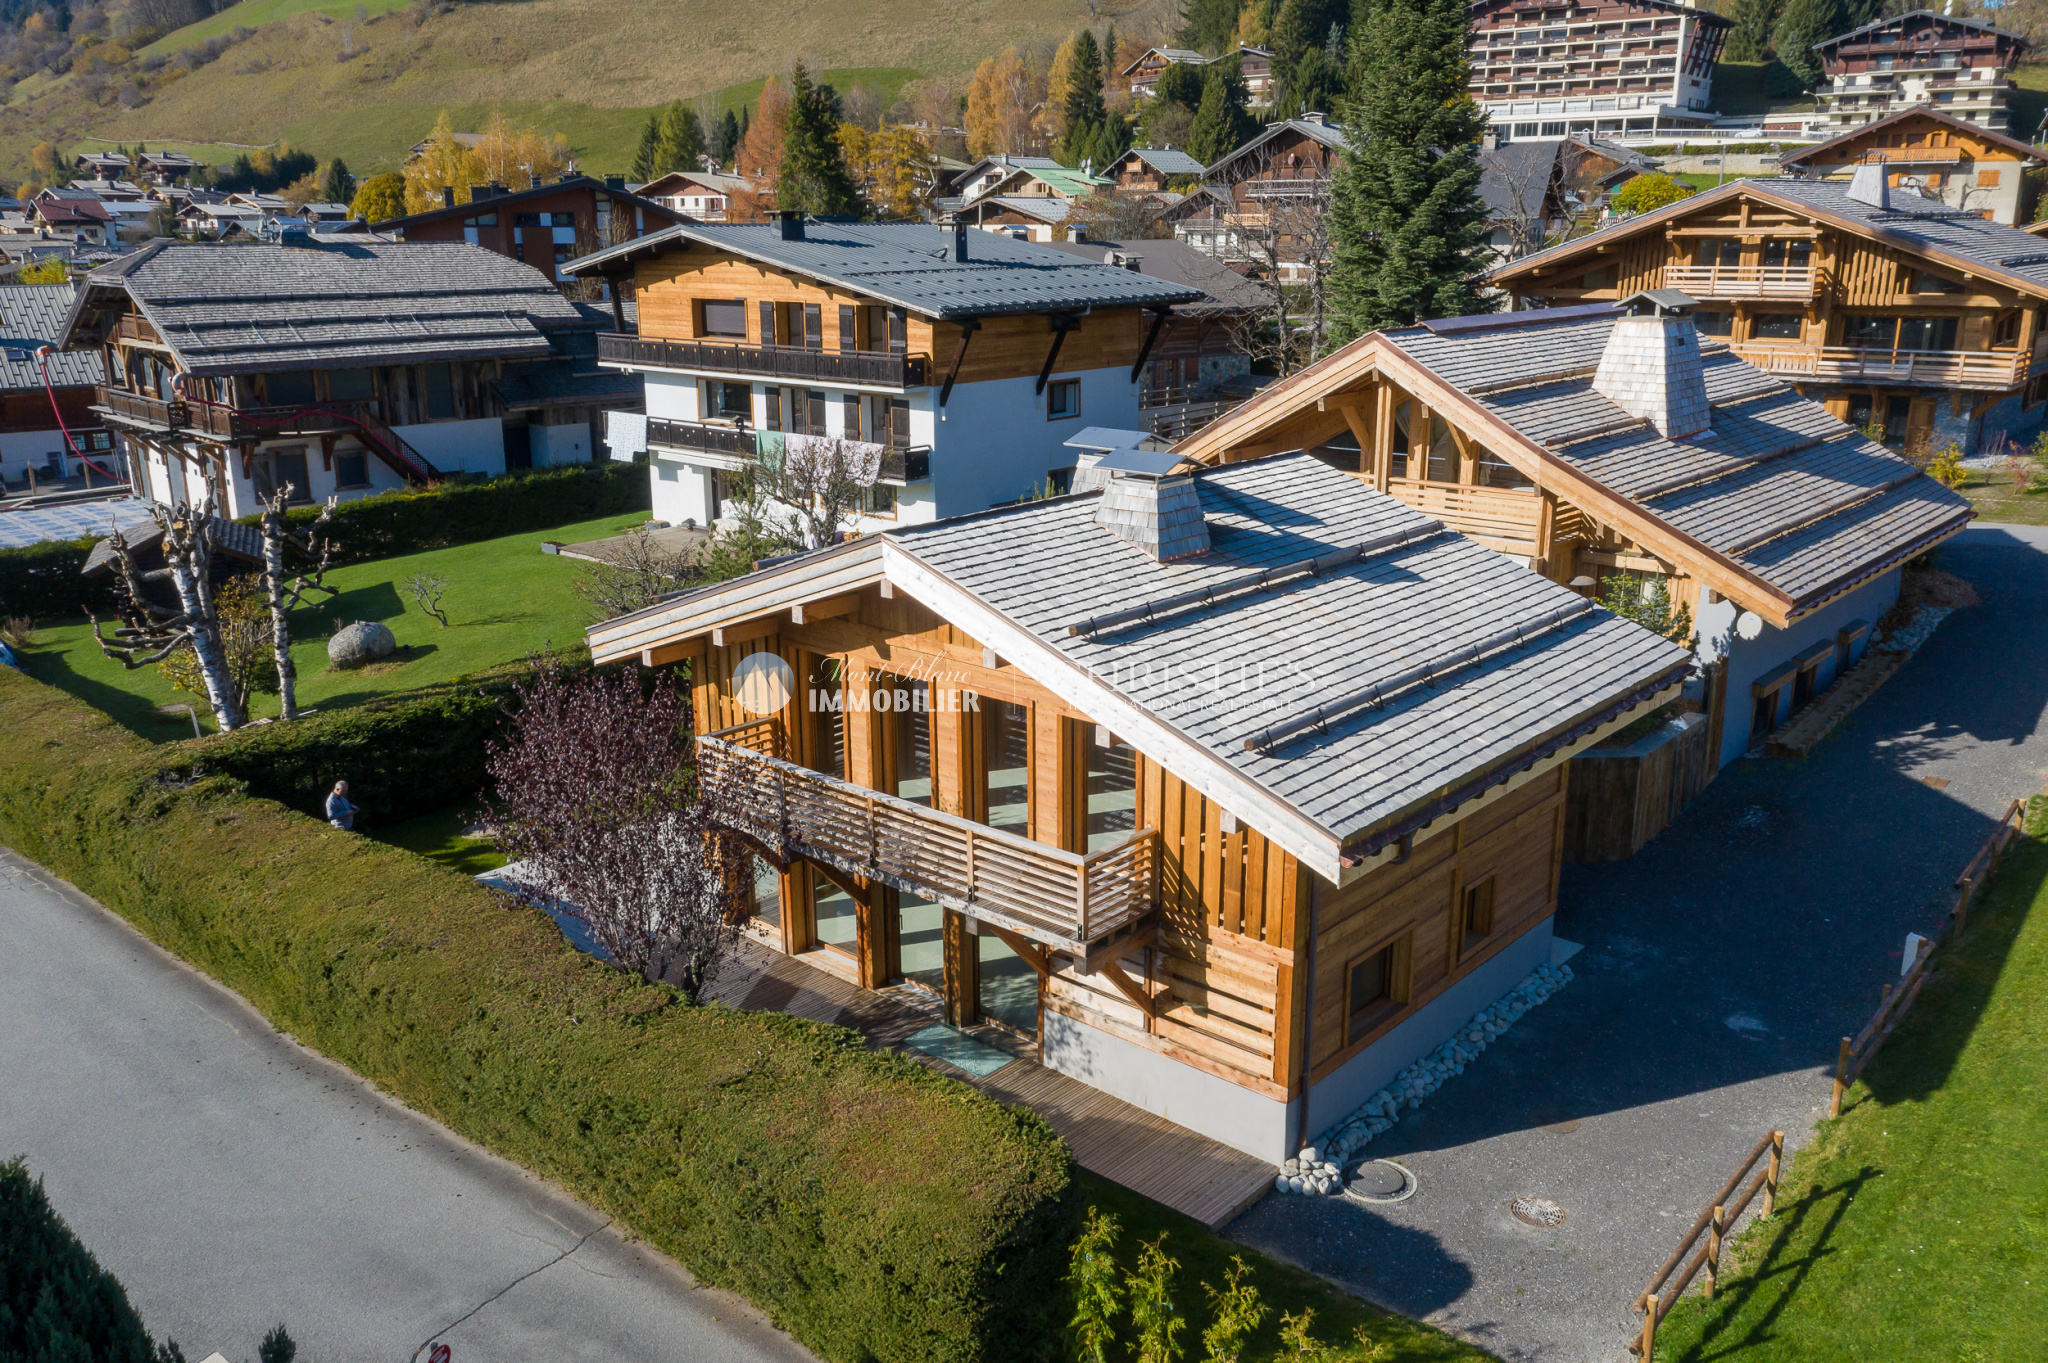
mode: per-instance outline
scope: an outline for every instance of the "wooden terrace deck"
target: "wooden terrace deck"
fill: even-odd
[[[985,1079],[903,1044],[906,1037],[940,1020],[937,1002],[908,987],[867,992],[825,971],[747,940],[708,994],[735,1007],[786,1012],[859,1030],[875,1046],[893,1049],[1008,1103],[1022,1103],[1039,1112],[1066,1141],[1083,1167],[1217,1229],[1231,1220],[1273,1186],[1274,1167],[1045,1067],[1003,1038],[977,1028],[976,1037],[1019,1057]]]

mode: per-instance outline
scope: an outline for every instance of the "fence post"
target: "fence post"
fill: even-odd
[[[1763,1218],[1770,1217],[1774,1212],[1780,1174],[1784,1137],[1783,1131],[1774,1129],[1771,1134],[1772,1147],[1767,1168],[1763,1206],[1759,1214]]]
[[[1717,1203],[1712,1209],[1705,1272],[1704,1296],[1710,1300],[1714,1297],[1718,1283],[1718,1261],[1720,1256],[1725,1225],[1725,1207]]]
[[[1832,1118],[1840,1116],[1842,1098],[1846,1088],[1846,1075],[1851,1056],[1852,1039],[1845,1035],[1841,1040],[1828,1117]]]
[[[1639,1345],[1640,1356],[1643,1363],[1651,1363],[1653,1354],[1658,1316],[1659,1298],[1657,1293],[1645,1293],[1642,1305],[1645,1315]]]

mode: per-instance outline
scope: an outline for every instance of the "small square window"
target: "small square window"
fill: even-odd
[[[1462,905],[1460,953],[1461,957],[1481,944],[1493,931],[1496,877],[1490,875],[1464,888]]]
[[[1725,337],[1732,335],[1734,316],[1732,312],[1722,311],[1707,311],[1694,314],[1698,332],[1703,335]]]
[[[1370,1032],[1395,1002],[1396,944],[1391,943],[1379,950],[1352,963],[1347,972],[1346,988],[1347,1044],[1357,1042]]]
[[[337,452],[335,458],[337,488],[357,488],[367,486],[369,482],[366,453],[360,450]]]
[[[1081,406],[1080,379],[1054,381],[1047,386],[1047,406],[1048,420],[1066,419],[1079,416]]]
[[[745,302],[739,299],[721,300],[706,299],[701,302],[702,334],[709,336],[731,337],[744,339],[746,332]]]
[[[1796,341],[1802,338],[1803,316],[1797,313],[1765,313],[1753,317],[1752,334],[1756,339],[1790,340]]]

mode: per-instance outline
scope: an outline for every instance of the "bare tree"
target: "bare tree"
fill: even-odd
[[[659,672],[645,691],[636,672],[570,674],[553,660],[542,660],[530,680],[515,687],[517,702],[504,739],[490,742],[487,763],[503,813],[500,845],[522,863],[524,885],[557,901],[614,960],[649,977],[668,979],[694,1002],[734,944],[751,904],[748,850],[716,821],[691,789],[689,706],[668,671]]]
[[[131,670],[157,663],[183,647],[191,649],[219,729],[227,732],[246,723],[246,710],[233,683],[223,645],[210,576],[213,532],[208,513],[182,502],[170,507],[152,503],[150,510],[160,529],[164,569],[140,572],[125,538],[116,527],[108,543],[114,558],[116,592],[122,623],[108,640],[97,617],[89,615],[101,652]],[[144,590],[144,581],[169,578],[179,605],[173,610],[153,602]]]
[[[1557,143],[1512,144],[1481,155],[1485,182],[1491,189],[1489,226],[1506,240],[1495,240],[1494,249],[1502,262],[1518,259],[1571,238],[1578,230],[1594,186],[1589,171],[1596,161],[1577,140],[1568,139]],[[1553,152],[1548,163],[1538,161],[1526,148],[1543,148]]]
[[[448,627],[450,622],[444,609],[439,604],[447,589],[448,584],[446,578],[432,574],[418,573],[411,576],[404,585],[404,590],[411,595],[420,611],[436,621],[443,628]]]
[[[321,533],[331,520],[337,501],[330,496],[316,520],[302,531],[290,531],[285,513],[293,487],[285,482],[262,505],[260,526],[264,547],[264,565],[261,576],[268,600],[271,619],[271,644],[276,668],[281,720],[290,721],[300,716],[296,704],[296,667],[290,653],[289,611],[303,603],[307,592],[321,592],[334,597],[338,590],[323,584],[330,559],[332,542]],[[312,566],[310,573],[286,571],[287,549]]]
[[[1313,165],[1279,166],[1269,161],[1251,171],[1257,210],[1235,214],[1233,257],[1247,266],[1247,282],[1263,296],[1261,305],[1240,311],[1229,323],[1233,342],[1255,361],[1271,360],[1282,377],[1320,358],[1329,343],[1329,287],[1333,250],[1331,181],[1326,173]]]
[[[875,484],[880,472],[881,445],[832,437],[785,435],[781,460],[772,466],[764,462],[756,479],[759,492],[788,508],[790,515],[786,533],[806,547],[815,548],[835,542],[843,523],[860,509],[869,488]]]
[[[599,619],[613,619],[653,604],[664,595],[681,589],[696,575],[688,555],[664,548],[644,526],[622,535],[605,559],[590,566],[572,588],[591,607]]]

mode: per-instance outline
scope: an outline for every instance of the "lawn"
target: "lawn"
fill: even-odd
[[[1984,521],[2031,525],[2048,524],[2048,485],[2042,485],[2037,474],[2033,483],[2024,492],[2014,488],[2008,475],[1998,470],[1967,469],[1965,482],[1960,491],[1969,499]]]
[[[546,649],[579,647],[591,612],[572,590],[587,564],[540,553],[542,540],[580,541],[616,534],[645,520],[642,512],[335,569],[326,578],[340,594],[315,600],[292,614],[293,656],[299,673],[298,694],[301,707],[340,708],[380,695],[447,681]],[[25,672],[102,708],[130,730],[158,742],[191,736],[190,720],[181,712],[165,717],[158,706],[193,703],[205,727],[212,727],[202,699],[174,691],[154,666],[129,672],[99,651],[88,624],[78,621],[40,628],[22,658]],[[348,672],[328,668],[326,640],[343,624],[360,620],[380,621],[391,629],[401,649],[389,659]],[[449,584],[441,605],[451,622],[444,628],[418,610],[402,586],[414,574],[439,575]],[[277,713],[276,697],[258,695],[251,703],[256,717]]]
[[[1991,1363],[2043,1357],[2048,1335],[2048,1105],[2048,1011],[2048,842],[2043,797],[2036,797],[2024,838],[1973,909],[1965,933],[1937,958],[1937,974],[1849,1096],[1840,1119],[1822,1122],[1816,1139],[1793,1163],[1775,1216],[1744,1235],[1718,1300],[1687,1299],[1659,1332],[1659,1363],[1940,1360],[1944,1363]]]
[[[487,840],[463,836],[463,830],[471,824],[476,811],[452,808],[383,827],[372,824],[364,829],[366,835],[388,844],[409,850],[465,875],[474,876],[507,865],[507,859]]]

